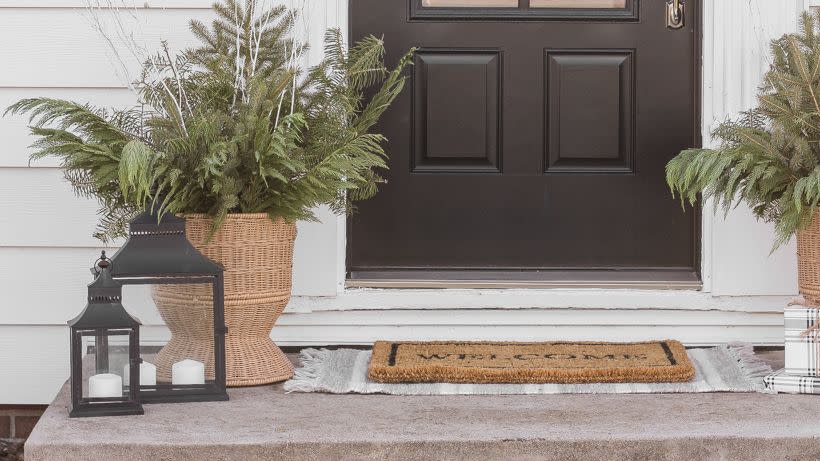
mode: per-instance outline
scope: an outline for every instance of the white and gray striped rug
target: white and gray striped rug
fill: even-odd
[[[367,379],[367,370],[370,359],[370,351],[348,349],[330,350],[305,349],[301,353],[301,367],[296,370],[294,378],[284,384],[286,392],[320,392],[340,394],[446,395],[469,394],[493,395],[536,394],[667,393],[740,392],[760,392],[764,390],[763,377],[771,371],[770,366],[755,356],[752,346],[747,344],[731,344],[711,348],[691,349],[687,351],[696,369],[696,376],[693,381],[681,383],[608,383],[586,384],[475,384],[419,383],[394,384],[375,382]]]

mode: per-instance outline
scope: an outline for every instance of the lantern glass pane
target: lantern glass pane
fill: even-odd
[[[129,307],[143,323],[140,339],[141,369],[141,395],[148,396],[152,391],[159,390],[196,388],[215,382],[215,367],[213,285],[209,283],[164,283],[145,285],[128,285],[124,287],[124,299],[128,299]]]
[[[126,369],[129,362],[129,330],[98,330],[94,331],[83,331],[82,335],[84,356],[82,362],[82,399],[111,399],[120,400],[128,398],[128,373]]]

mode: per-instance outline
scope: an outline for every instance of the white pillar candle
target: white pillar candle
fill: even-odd
[[[156,386],[156,366],[148,362],[142,362],[140,365],[140,379],[139,386]],[[130,383],[130,366],[126,364],[123,370],[123,379],[126,383]]]
[[[203,363],[190,359],[186,359],[172,364],[172,384],[176,385],[197,384],[204,384],[205,380],[205,372]]]
[[[91,376],[88,380],[88,396],[91,398],[122,397],[123,393],[122,378],[118,375],[110,373],[104,373]]]

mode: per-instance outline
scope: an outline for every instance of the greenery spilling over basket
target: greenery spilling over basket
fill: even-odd
[[[771,47],[772,63],[759,90],[757,107],[744,113],[739,120],[724,122],[714,130],[713,137],[722,143],[715,149],[689,149],[682,152],[666,165],[666,178],[673,193],[694,204],[700,195],[713,198],[715,206],[722,205],[727,212],[738,198],[749,205],[757,217],[774,223],[776,232],[775,249],[797,233],[798,271],[801,292],[809,302],[820,303],[820,216],[817,212],[820,201],[820,14],[804,13],[801,20],[801,30],[773,41]]]
[[[214,218],[214,232],[229,213],[263,213],[289,221],[315,218],[312,209],[323,203],[338,212],[351,209],[353,201],[373,196],[381,179],[377,170],[385,166],[382,135],[372,132],[375,123],[401,91],[405,81],[403,70],[410,62],[410,53],[400,58],[393,69],[385,68],[383,42],[371,35],[347,49],[338,30],[327,31],[323,62],[307,70],[301,68],[306,46],[293,37],[297,13],[282,6],[261,9],[254,0],[226,0],[214,5],[217,17],[210,26],[192,20],[190,26],[201,45],[173,54],[165,42],[160,52],[146,56],[141,76],[131,85],[138,95],[139,105],[125,110],[99,108],[60,99],[38,98],[21,100],[7,109],[7,113],[29,113],[36,142],[32,160],[48,156],[60,157],[65,175],[79,195],[99,199],[101,220],[96,236],[105,239],[124,235],[128,219],[147,206],[157,207],[161,213],[202,213]]]
[[[772,63],[759,90],[757,107],[747,112],[738,120],[724,122],[714,130],[713,137],[722,143],[716,149],[686,149],[666,165],[667,182],[673,193],[694,204],[699,195],[714,199],[715,206],[721,205],[728,211],[737,198],[749,204],[757,217],[775,223],[776,233],[775,248],[789,240],[794,233],[810,224],[820,202],[820,35],[820,15],[805,13],[801,20],[801,31],[774,40],[771,45]]]
[[[680,195],[681,199],[694,203],[700,194],[713,198],[716,207],[722,204],[726,212],[739,199],[749,204],[757,217],[774,223],[776,232],[774,250],[797,233],[798,277],[800,292],[808,303],[820,305],[820,214],[816,212],[820,202],[820,35],[820,14],[804,13],[801,20],[801,30],[773,41],[771,47],[772,63],[759,90],[757,107],[744,113],[740,120],[723,122],[712,135],[722,143],[717,149],[691,149],[683,151],[666,165],[667,180],[672,192]]]

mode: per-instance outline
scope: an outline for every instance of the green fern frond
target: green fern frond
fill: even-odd
[[[125,235],[127,221],[146,207],[163,213],[204,213],[213,217],[216,231],[230,212],[260,212],[285,220],[315,219],[314,208],[324,203],[337,212],[352,211],[352,201],[371,197],[382,180],[377,170],[387,168],[383,146],[386,139],[371,130],[388,106],[399,96],[405,81],[404,69],[410,64],[412,50],[390,70],[384,65],[384,41],[371,36],[347,48],[338,29],[329,29],[325,35],[325,57],[318,66],[304,70],[292,65],[303,57],[307,47],[293,40],[295,13],[280,5],[262,9],[257,1],[224,0],[214,5],[215,19],[209,24],[194,20],[189,27],[200,44],[173,56],[165,45],[145,62],[139,80],[134,83],[141,104],[129,109],[108,110],[48,97],[19,100],[5,111],[9,114],[28,114],[34,139],[31,161],[57,156],[65,176],[77,195],[98,200],[100,221],[94,236],[107,240]]]
[[[721,205],[727,212],[739,200],[746,202],[758,218],[775,222],[775,248],[784,243],[799,229],[809,222],[820,204],[820,33],[820,14],[805,13],[801,19],[801,27],[798,33],[785,35],[771,43],[772,63],[764,78],[758,94],[758,108],[742,114],[736,121],[728,120],[717,127],[711,135],[721,143],[718,149],[686,149],[667,164],[666,179],[672,193],[684,202],[695,203],[700,195],[715,199],[715,206]]]

